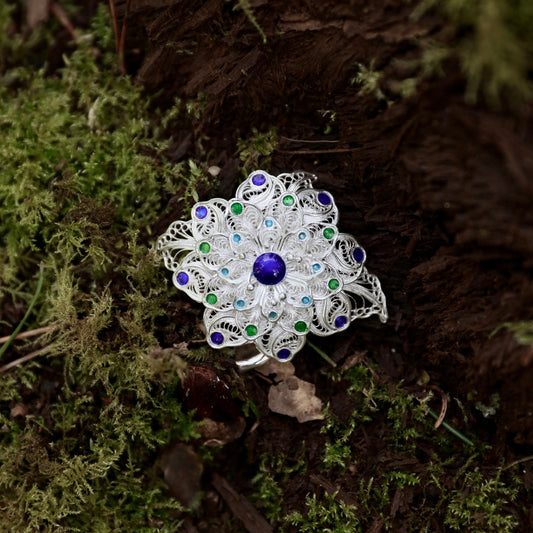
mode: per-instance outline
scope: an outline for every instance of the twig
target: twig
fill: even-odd
[[[309,140],[292,138],[284,136],[280,136],[280,139],[282,139],[290,142],[301,143],[315,144],[330,143],[337,143],[340,141],[336,140]]]
[[[77,33],[69,18],[67,14],[60,4],[56,2],[52,2],[50,6],[50,12],[57,18],[60,23],[67,31],[70,35],[72,39],[77,39]]]
[[[42,288],[43,283],[44,279],[44,266],[41,261],[40,268],[39,278],[36,290],[27,310],[24,316],[8,339],[0,348],[0,359],[8,347],[17,335],[21,329],[31,312],[36,303]]]
[[[58,327],[57,325],[50,325],[52,326],[47,326],[30,330],[20,333],[15,336],[13,340],[18,340],[35,336],[52,331]],[[0,344],[7,342],[12,336],[6,336],[4,337],[0,337]]]
[[[131,0],[127,0],[126,6],[120,37],[118,49],[118,66],[119,70],[122,74],[126,74],[125,59],[125,40],[127,27],[127,23],[131,2]]]
[[[40,349],[8,363],[0,367],[0,374],[4,374],[13,368],[18,366],[37,357],[41,355],[46,351],[48,347],[45,347]]]
[[[360,149],[360,147],[353,148],[336,148],[332,149],[312,150],[284,150],[276,148],[274,150],[279,153],[284,154],[294,155],[317,154],[342,153],[352,152],[356,151]]]
[[[243,524],[249,533],[273,533],[273,528],[257,510],[249,500],[244,496],[235,491],[228,481],[214,472],[212,479],[212,484],[222,497],[233,513]]]
[[[502,468],[502,472],[503,471],[507,470],[519,464],[533,460],[533,455],[530,455],[517,460]]]
[[[434,425],[435,429],[438,429],[443,422],[447,411],[448,399],[446,394],[438,386],[434,385],[429,385],[428,388],[435,391],[439,392],[441,399],[441,410],[439,415]]]
[[[109,0],[110,15],[111,15],[112,24],[115,40],[115,48],[118,55],[119,47],[119,37],[118,28],[115,9],[114,0]]]
[[[335,367],[337,366],[335,362],[321,349],[308,340],[307,339],[307,344],[313,349],[327,362],[332,366]]]

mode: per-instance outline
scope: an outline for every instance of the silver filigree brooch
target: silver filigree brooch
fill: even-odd
[[[157,242],[157,249],[163,256],[166,268],[172,271],[174,285],[205,306],[204,318],[208,342],[214,349],[254,343],[259,355],[238,363],[243,369],[263,364],[269,357],[286,363],[304,346],[307,333],[327,336],[347,328],[352,320],[377,314],[383,323],[387,320],[386,300],[377,277],[364,268],[366,253],[351,235],[337,232],[338,211],[333,198],[328,192],[312,188],[317,176],[303,172],[285,173],[276,176],[260,170],[253,172],[238,188],[235,198],[227,200],[217,198],[193,205],[191,221],[174,221]]]

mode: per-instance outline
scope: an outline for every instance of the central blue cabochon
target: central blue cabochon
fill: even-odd
[[[261,255],[255,260],[253,267],[253,274],[260,283],[266,285],[274,285],[280,282],[284,279],[286,271],[286,265],[282,258],[277,254],[269,252]]]

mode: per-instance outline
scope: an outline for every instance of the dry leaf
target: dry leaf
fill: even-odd
[[[271,411],[293,417],[296,417],[300,423],[315,420],[323,419],[322,406],[322,401],[315,394],[315,385],[300,379],[295,376],[291,376],[277,385],[270,387],[268,398],[268,404]]]
[[[50,4],[50,0],[28,0],[27,4],[26,21],[30,29],[34,29],[37,25],[48,20],[49,16]]]

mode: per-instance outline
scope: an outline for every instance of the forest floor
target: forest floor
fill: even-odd
[[[412,531],[525,532],[533,530],[533,105],[513,61],[511,38],[521,39],[520,28],[496,17],[483,35],[488,13],[452,15],[397,0],[361,1],[221,1],[136,0],[112,3],[114,11],[96,10],[95,2],[85,2],[82,10],[58,10],[59,2],[32,22],[19,3],[10,14],[9,30],[27,43],[25,55],[3,59],[3,91],[11,110],[23,106],[14,94],[39,87],[12,73],[45,65],[41,78],[60,79],[70,87],[60,112],[79,113],[110,148],[84,140],[71,144],[92,159],[62,154],[58,135],[40,149],[50,163],[50,181],[34,189],[53,194],[56,211],[43,201],[43,224],[65,229],[56,250],[73,259],[48,262],[43,289],[48,302],[31,327],[50,327],[40,345],[15,344],[3,355],[2,364],[50,346],[30,363],[31,379],[19,367],[0,369],[14,393],[2,392],[4,452],[0,486],[19,496],[2,496],[13,531],[322,531],[351,532]],[[259,167],[273,174],[303,170],[317,175],[319,187],[331,192],[340,211],[339,229],[354,235],[366,250],[368,270],[380,277],[390,318],[384,326],[375,317],[359,321],[337,336],[312,339],[287,368],[314,386],[324,408],[318,418],[305,422],[272,412],[268,394],[286,379],[278,366],[241,373],[233,361],[240,351],[213,352],[202,339],[201,307],[173,288],[150,248],[173,220],[187,219],[193,201],[232,197],[245,175]],[[52,256],[53,230],[30,229],[27,247],[7,220],[22,231],[8,193],[3,191],[5,252],[2,256],[2,334],[7,336],[26,312],[31,295],[18,289],[41,259]],[[77,457],[87,469],[69,501],[64,482],[51,483],[65,460]],[[94,40],[83,59],[69,59],[73,44],[91,26]],[[510,73],[507,78],[483,56],[487,44],[500,51]],[[37,458],[19,457],[38,442],[51,466],[39,469]],[[105,70],[107,81],[85,99],[83,85]],[[124,178],[120,181],[90,182],[97,166]],[[27,126],[2,156],[6,161],[23,149]],[[34,33],[52,23],[54,30],[45,47]],[[97,437],[118,432],[114,454]],[[54,498],[57,516],[35,517]],[[108,490],[97,527],[89,520]],[[26,252],[19,259],[8,250],[14,238]],[[122,474],[103,469],[94,449]],[[128,363],[116,371],[109,353]],[[22,488],[39,490],[25,502]],[[115,78],[125,85],[114,100]],[[122,506],[123,518],[113,517],[113,505]],[[119,130],[134,132],[113,144]],[[148,126],[137,126],[136,108]],[[335,368],[319,355],[322,350],[335,362]],[[99,39],[111,38],[110,52]],[[132,415],[118,430],[124,412]],[[102,474],[89,473],[96,463]]]

